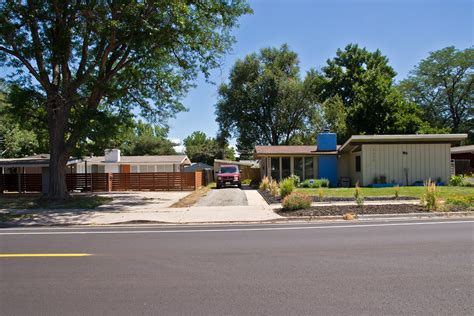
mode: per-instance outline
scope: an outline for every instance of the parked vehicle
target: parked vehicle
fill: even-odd
[[[240,189],[241,185],[241,177],[239,169],[237,165],[222,165],[217,175],[216,187],[219,189],[219,188],[224,187],[228,185],[237,185]]]

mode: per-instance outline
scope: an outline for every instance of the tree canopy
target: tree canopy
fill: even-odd
[[[354,44],[349,44],[342,50],[337,50],[335,58],[327,60],[327,65],[323,67],[319,79],[320,85],[316,85],[315,90],[321,100],[326,103],[331,97],[341,101],[344,106],[346,119],[346,133],[343,138],[347,139],[351,134],[377,134],[398,133],[403,134],[418,132],[425,124],[420,117],[421,113],[415,104],[407,101],[397,90],[394,84],[396,73],[388,63],[388,58],[378,50],[371,52]]]
[[[410,73],[409,77],[400,83],[400,89],[408,99],[417,104],[424,110],[424,115],[425,119],[431,122],[436,128],[447,128],[454,132],[467,132],[474,127],[474,48],[468,48],[461,50],[451,46],[430,53],[428,57],[420,62]]]
[[[205,163],[212,166],[215,159],[220,159],[235,160],[235,154],[234,149],[226,144],[222,145],[216,138],[209,137],[203,132],[199,131],[195,131],[189,136],[184,139],[183,143],[185,147],[185,152],[192,162],[200,162]]]
[[[157,1],[95,1],[91,2],[75,1],[56,2],[46,1],[2,1],[0,5],[0,66],[8,66],[17,69],[13,76],[18,85],[35,92],[40,104],[47,114],[50,155],[49,198],[63,198],[67,196],[65,181],[65,165],[71,153],[88,132],[101,105],[111,107],[110,112],[127,112],[138,107],[142,116],[154,122],[162,122],[184,108],[180,101],[199,71],[208,76],[210,69],[218,65],[220,57],[228,51],[233,41],[230,30],[237,25],[238,16],[252,12],[244,0],[225,1],[161,0]]]
[[[265,48],[256,53],[248,55],[242,60],[238,60],[231,69],[228,83],[222,84],[219,88],[219,99],[216,105],[217,122],[222,133],[228,133],[237,138],[237,147],[242,157],[248,157],[252,152],[255,144],[288,144],[294,133],[306,125],[311,114],[315,107],[313,98],[309,88],[309,82],[301,79],[297,54],[289,49],[288,45],[283,45],[279,48]]]

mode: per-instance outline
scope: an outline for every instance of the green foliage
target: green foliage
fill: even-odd
[[[310,207],[312,202],[312,197],[307,195],[303,193],[295,192],[293,192],[287,196],[283,199],[282,204],[283,210],[288,211],[292,211],[302,209],[306,209]]]
[[[285,178],[279,183],[280,191],[280,196],[283,198],[292,193],[295,187],[294,183],[294,179],[290,178]]]
[[[405,95],[410,100],[421,106],[424,111],[424,116],[427,121],[431,122],[435,128],[447,128],[455,132],[466,132],[474,127],[474,111],[473,107],[474,101],[473,87],[474,77],[474,48],[467,48],[463,50],[456,49],[453,45],[430,53],[428,57],[420,62],[410,73],[409,77],[400,83],[400,89]]]
[[[264,176],[260,183],[259,188],[262,192],[263,191],[269,190],[270,179],[266,176]]]
[[[164,124],[168,118],[185,109],[181,101],[199,73],[209,76],[210,69],[217,67],[222,56],[228,52],[234,40],[231,33],[241,15],[252,13],[245,0],[225,1],[208,1],[160,0],[156,1],[113,1],[65,2],[60,4],[50,1],[3,1],[0,6],[1,25],[0,30],[0,67],[9,67],[19,70],[12,74],[16,83],[24,89],[33,91],[41,100],[40,105],[47,114],[48,130],[50,137],[51,163],[61,162],[60,168],[50,168],[50,197],[61,198],[66,197],[66,184],[59,169],[64,168],[66,159],[76,148],[81,139],[85,141],[98,113],[102,108],[111,113],[122,113],[139,112],[141,116],[153,123]]]
[[[424,192],[421,197],[420,200],[421,204],[426,206],[426,208],[430,211],[436,211],[439,207],[439,202],[436,183],[433,181],[429,180],[424,182]]]
[[[329,187],[329,180],[327,179],[307,179],[300,184],[300,187],[307,188],[312,188]]]
[[[293,134],[299,130],[305,127],[314,110],[314,100],[309,81],[300,79],[299,63],[297,54],[289,49],[287,45],[283,45],[279,48],[265,48],[256,53],[248,55],[242,60],[238,60],[231,70],[228,83],[222,84],[219,88],[219,99],[216,105],[216,115],[220,130],[228,133],[237,138],[237,148],[243,158],[251,156],[255,144],[288,144]]]
[[[354,190],[354,197],[358,206],[358,207],[362,207],[364,204],[365,199],[362,193],[362,191],[360,187],[358,182],[356,182]]]
[[[194,162],[201,162],[213,165],[215,159],[220,159],[235,160],[235,154],[234,149],[225,143],[222,148],[222,145],[219,141],[211,137],[207,137],[205,133],[200,131],[195,131],[189,136],[184,139],[183,143],[185,147],[185,152],[188,157]]]
[[[472,196],[456,196],[450,197],[446,200],[446,204],[451,205],[459,206],[465,208],[471,209],[474,208],[474,195],[470,195]]]
[[[245,179],[241,180],[242,185],[250,185],[252,181],[252,179]]]
[[[300,184],[300,177],[297,175],[294,174],[288,177],[288,178],[292,179],[294,184],[294,187],[298,187]]]
[[[168,128],[156,126],[138,121],[132,133],[122,146],[120,147],[125,155],[172,155],[177,153],[173,147],[177,145],[168,139]]]
[[[455,175],[451,176],[449,183],[452,186],[462,186],[464,183],[464,176],[462,175]]]
[[[346,134],[342,135],[345,140],[352,134],[414,133],[419,129],[422,121],[419,117],[420,113],[416,106],[406,101],[393,85],[396,73],[388,63],[388,59],[378,50],[372,52],[351,43],[342,50],[336,51],[336,57],[328,61],[318,79],[322,84],[316,85],[317,93],[322,100],[330,100],[336,98],[330,103],[332,107],[339,108],[342,101],[346,113],[340,116],[336,121],[340,121],[345,117]]]
[[[396,200],[398,200],[400,196],[400,186],[398,185],[394,187],[394,195]]]

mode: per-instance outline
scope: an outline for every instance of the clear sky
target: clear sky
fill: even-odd
[[[198,129],[214,137],[218,129],[213,109],[217,99],[217,85],[226,81],[230,69],[236,60],[263,47],[276,46],[287,43],[299,56],[302,75],[310,68],[319,68],[324,65],[327,59],[334,57],[337,48],[343,48],[350,43],[356,43],[371,50],[380,49],[389,59],[391,65],[398,74],[397,79],[403,79],[413,67],[431,51],[452,45],[463,49],[473,45],[474,21],[474,0],[447,0],[443,1],[429,0],[255,0],[249,2],[255,14],[240,18],[240,27],[233,32],[237,41],[233,48],[233,52],[225,57],[222,68],[213,72],[211,79],[216,85],[208,84],[201,78],[196,82],[197,86],[183,101],[189,112],[178,114],[175,119],[170,120],[170,138],[181,140]]]

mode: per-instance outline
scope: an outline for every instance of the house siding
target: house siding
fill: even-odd
[[[444,182],[448,181],[450,173],[450,144],[364,144],[362,147],[362,184],[366,186],[372,183],[374,177],[385,176],[388,183],[395,182],[406,186],[406,178],[405,169],[407,169],[409,186],[416,181],[424,181],[430,179],[435,180],[439,178]]]

